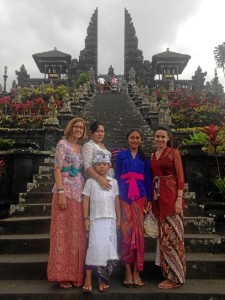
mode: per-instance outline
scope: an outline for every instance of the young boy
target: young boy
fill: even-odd
[[[96,270],[99,283],[99,292],[105,292],[109,290],[110,277],[118,259],[117,250],[117,240],[116,229],[120,227],[121,218],[120,213],[120,205],[118,195],[118,185],[116,180],[108,176],[107,173],[111,166],[110,157],[101,153],[95,155],[93,162],[95,171],[99,174],[98,175],[95,180],[91,178],[86,181],[83,192],[83,210],[84,226],[86,231],[89,232],[89,243],[87,251],[85,264],[86,270],[86,274],[85,283],[82,289],[84,293],[92,292],[92,269]],[[109,179],[112,186],[111,190],[103,190],[98,183],[99,175]]]

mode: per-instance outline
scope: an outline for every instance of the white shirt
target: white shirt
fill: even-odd
[[[107,175],[107,179],[109,179],[112,186],[112,188],[108,191],[103,190],[100,186],[97,181],[91,178],[88,179],[85,184],[82,194],[87,196],[90,197],[90,219],[91,221],[95,219],[106,217],[116,219],[115,202],[115,198],[119,193],[118,188],[118,184],[116,180],[108,176]]]
[[[105,79],[101,77],[98,79],[98,83],[103,84],[105,84]]]

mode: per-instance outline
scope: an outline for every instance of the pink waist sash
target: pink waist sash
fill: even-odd
[[[138,188],[136,181],[137,179],[142,180],[144,180],[144,176],[145,175],[134,172],[128,172],[128,173],[121,175],[121,179],[127,179],[126,182],[128,185],[129,183],[128,194],[128,198],[132,200],[133,201],[139,198],[140,196]]]

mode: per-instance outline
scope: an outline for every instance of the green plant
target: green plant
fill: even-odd
[[[213,182],[217,188],[219,193],[219,195],[220,193],[222,197],[225,201],[225,177],[221,178],[223,177],[219,178],[217,178],[213,180]]]
[[[6,139],[0,138],[0,150],[2,151],[7,150],[11,150],[13,148],[14,142],[14,141],[10,139]]]
[[[185,139],[184,140],[182,144],[198,144],[205,145],[206,141],[207,141],[207,137],[205,133],[201,132],[195,132],[191,134],[189,134],[189,138]]]

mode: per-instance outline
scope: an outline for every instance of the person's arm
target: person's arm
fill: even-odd
[[[184,181],[184,174],[182,162],[181,156],[178,150],[175,150],[174,153],[174,161],[175,169],[177,180],[178,188],[177,192],[177,196],[175,204],[175,212],[180,214],[183,215],[183,199]]]
[[[121,166],[122,162],[121,158],[121,154],[120,151],[117,155],[115,165],[115,179],[119,182],[121,175]]]
[[[115,207],[117,222],[116,221],[117,227],[118,228],[120,228],[121,224],[121,211],[119,198],[118,194],[115,198]]]
[[[146,190],[147,200],[145,211],[148,212],[152,209],[152,202],[151,204],[152,196],[152,183],[150,169],[150,160],[148,159],[145,160],[144,173],[144,181]]]
[[[112,187],[112,186],[109,179],[106,178],[100,175],[95,171],[93,167],[90,167],[86,169],[87,174],[92,178],[97,181],[99,185],[100,185],[102,189],[106,190],[110,190]]]
[[[89,211],[89,207],[90,197],[86,195],[83,195],[82,205],[83,217],[85,231],[89,232],[88,231],[90,230],[90,226]]]
[[[54,176],[57,189],[59,196],[59,200],[58,205],[60,209],[65,210],[67,205],[66,200],[64,189],[63,181],[62,179],[61,170],[63,163],[63,162],[65,155],[65,149],[64,144],[60,141],[57,146],[56,148],[55,159]]]
[[[84,168],[86,173],[92,178],[98,182],[102,189],[108,190],[112,188],[111,187],[110,181],[105,178],[101,176],[94,170],[93,165],[93,146],[87,143],[85,144],[84,144],[82,148],[82,152],[84,160]]]

